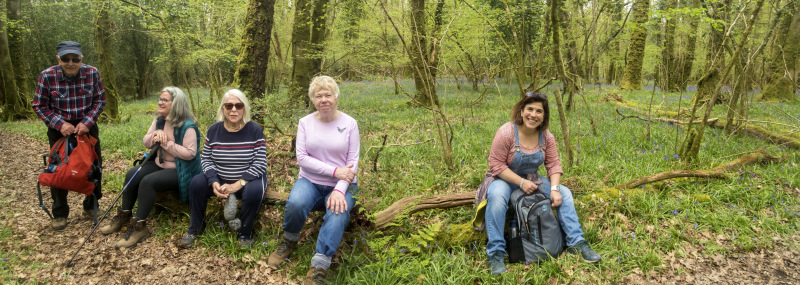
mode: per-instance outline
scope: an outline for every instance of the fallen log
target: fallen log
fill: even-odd
[[[614,186],[614,188],[622,189],[633,188],[650,183],[669,179],[686,177],[707,178],[727,178],[727,172],[735,170],[743,166],[761,163],[777,162],[781,158],[767,154],[762,148],[751,153],[729,162],[716,167],[710,170],[691,170],[671,171],[663,172],[643,177],[637,178],[627,182]]]
[[[439,209],[455,207],[466,205],[473,204],[475,199],[475,193],[469,192],[458,193],[438,195],[424,198],[420,195],[403,198],[395,202],[387,208],[379,212],[375,216],[375,228],[380,229],[385,227],[391,223],[399,214],[409,215],[423,210],[432,209]]]
[[[774,144],[778,144],[797,149],[800,149],[800,138],[779,134],[754,125],[744,124],[737,127],[737,131],[750,134],[760,138],[764,138]],[[623,100],[619,95],[612,93],[603,98],[603,101],[610,102],[614,104],[628,109],[636,113],[646,115],[647,112],[633,107],[638,104]],[[707,126],[720,129],[725,129],[726,120],[718,120],[715,118],[708,120],[708,124]],[[652,113],[673,117],[678,113],[674,112],[656,110]],[[672,123],[676,123],[680,122],[685,123],[674,119],[662,118],[653,118],[650,120],[657,120]],[[625,119],[626,118],[632,117],[644,120],[644,119],[633,116],[625,116],[617,109],[617,113]]]
[[[676,124],[683,125],[689,124],[689,122],[686,122],[674,119],[664,118],[652,118],[648,119],[637,116],[630,116],[622,114],[618,107],[615,109],[618,115],[624,120],[628,118],[633,118],[641,120],[646,122],[649,121],[657,121]],[[709,125],[718,121],[718,118],[712,118],[708,120]],[[692,122],[694,123],[692,124],[698,124],[703,122],[701,120],[697,120]]]

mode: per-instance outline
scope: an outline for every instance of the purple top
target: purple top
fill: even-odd
[[[343,167],[353,163],[352,171],[357,172],[359,158],[360,144],[359,132],[357,123],[353,118],[342,112],[338,118],[332,122],[323,123],[316,119],[316,112],[300,119],[297,132],[296,149],[296,155],[300,168],[299,177],[307,179],[315,184],[333,186],[338,190],[347,191],[349,184],[344,180],[340,180],[334,177],[334,170],[339,167]],[[357,176],[352,182],[357,183]]]

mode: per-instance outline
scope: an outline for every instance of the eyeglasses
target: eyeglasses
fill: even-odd
[[[71,61],[74,63],[79,63],[83,60],[82,59],[81,57],[74,57],[70,58],[65,56],[61,56],[60,59],[61,61],[65,63],[69,63]]]
[[[160,103],[167,103],[171,101],[173,101],[168,99],[163,98],[159,98],[158,101]]]
[[[544,99],[547,99],[547,95],[543,93],[533,92],[534,91],[530,91],[526,92],[526,97],[537,96]]]
[[[226,110],[232,110],[234,106],[237,110],[241,110],[244,108],[244,104],[242,103],[234,103],[236,104],[230,103],[226,103],[222,106],[224,106]]]

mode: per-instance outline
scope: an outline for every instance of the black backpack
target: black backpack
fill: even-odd
[[[552,202],[540,190],[528,195],[522,190],[518,189],[512,192],[510,199],[518,220],[518,237],[511,236],[507,243],[507,250],[509,257],[509,262],[514,263],[527,261],[536,263],[558,257],[563,251],[565,247],[564,235],[559,222],[551,206]]]

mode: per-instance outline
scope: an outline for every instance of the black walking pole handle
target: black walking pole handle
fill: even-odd
[[[155,157],[158,149],[160,148],[160,143],[156,143],[153,147],[150,152],[143,160],[139,167],[133,175],[129,181],[127,181],[123,188],[102,216],[94,226],[82,243],[69,260],[64,263],[67,267],[71,267],[75,264],[72,263],[74,259],[89,239],[99,226],[101,221],[105,218],[108,213],[114,206],[118,201],[124,192],[126,191],[129,184],[133,177],[136,177],[141,169],[142,165],[150,159]]]

